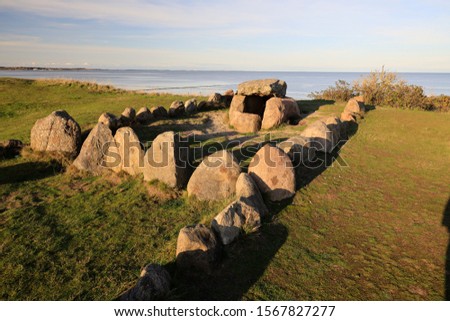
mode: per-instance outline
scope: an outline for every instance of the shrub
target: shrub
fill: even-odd
[[[364,96],[364,100],[367,104],[376,105],[385,105],[394,90],[395,85],[397,81],[397,77],[395,73],[387,72],[383,67],[381,71],[373,71],[367,76],[359,80],[354,82],[353,89],[360,94]]]
[[[423,87],[409,84],[406,81],[398,79],[397,75],[384,69],[384,67],[379,71],[373,71],[368,75],[354,82],[353,86],[343,80],[338,80],[335,85],[319,92],[311,93],[309,96],[315,99],[324,99],[331,100],[346,101],[352,97],[362,95],[366,104],[388,106],[396,108],[430,110],[436,110],[446,112],[450,111],[450,96],[443,95],[427,97],[424,93]]]
[[[443,112],[450,112],[450,96],[442,95],[438,95],[440,96],[430,96],[426,98],[427,104],[432,107],[433,110],[435,110]]]
[[[310,97],[314,99],[328,100],[341,101],[346,101],[355,96],[356,96],[354,91],[351,87],[349,83],[343,80],[339,80],[335,82],[335,87],[332,86],[326,89],[319,92],[314,92],[308,95]]]

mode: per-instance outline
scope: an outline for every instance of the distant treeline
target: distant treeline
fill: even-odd
[[[41,71],[63,71],[72,70],[77,71],[77,70],[81,71],[86,70],[92,70],[94,69],[84,68],[66,68],[46,67],[26,67],[28,66],[12,67],[0,66],[0,70],[4,70],[15,71],[19,70],[28,71],[34,71],[32,70]]]

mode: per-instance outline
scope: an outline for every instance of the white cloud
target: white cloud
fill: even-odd
[[[0,61],[5,61],[7,56],[10,60],[9,65],[29,64],[31,60],[29,54],[32,50],[34,61],[41,65],[65,66],[68,58],[72,66],[80,67],[91,66],[103,68],[134,68],[191,69],[248,70],[308,71],[366,71],[375,69],[385,65],[398,71],[450,71],[450,62],[445,53],[437,54],[432,57],[425,57],[421,54],[412,52],[408,55],[387,53],[372,53],[368,50],[361,48],[351,51],[330,49],[326,51],[310,48],[298,51],[282,51],[275,53],[270,53],[263,51],[255,52],[250,49],[207,49],[200,51],[186,51],[159,49],[148,49],[112,46],[86,45],[70,45],[49,43],[20,41],[15,42],[1,41]]]

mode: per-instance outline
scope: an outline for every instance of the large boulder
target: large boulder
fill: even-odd
[[[91,131],[81,147],[81,150],[78,156],[75,160],[73,164],[77,169],[89,172],[95,175],[99,175],[105,172],[105,171],[108,166],[107,157],[110,146],[115,144],[115,141],[109,128],[102,123],[98,123]]]
[[[240,95],[251,96],[249,95],[263,96],[267,96],[284,97],[286,93],[287,85],[284,81],[276,79],[263,79],[261,80],[253,80],[242,83],[238,85],[237,93]]]
[[[76,156],[81,144],[81,129],[77,122],[64,110],[53,111],[48,117],[37,120],[31,130],[31,147],[34,151],[55,152],[60,152],[72,156]]]
[[[200,101],[198,104],[196,109],[198,110],[196,111],[200,111],[208,109],[208,107],[209,103],[206,101]]]
[[[150,301],[165,299],[170,291],[170,287],[171,279],[170,275],[166,269],[160,265],[156,264],[149,264],[142,270],[139,278],[136,285],[124,295],[119,298],[120,300],[137,301]]]
[[[294,99],[290,98],[283,98],[273,97],[268,100],[265,105],[265,109],[262,121],[261,129],[270,129],[276,127],[289,120],[296,119],[300,119],[300,111],[297,103]]]
[[[153,142],[150,148],[145,155],[144,160],[144,180],[149,181],[158,180],[172,187],[182,188],[186,184],[188,177],[188,147],[183,144],[179,135],[171,131],[158,135]]]
[[[262,193],[271,201],[280,201],[292,197],[295,193],[296,182],[295,181],[295,174],[292,162],[288,156],[283,151],[276,147],[266,144],[255,154],[250,163],[248,168],[248,172],[255,182]]]
[[[324,122],[332,133],[333,142],[333,146],[339,145],[338,144],[341,139],[341,135],[343,139],[345,135],[343,131],[343,126],[341,120],[337,117],[332,116],[325,119]]]
[[[364,96],[362,95],[357,96],[353,97],[355,100],[359,102],[364,104],[365,102]]]
[[[238,132],[243,133],[254,133],[260,130],[261,126],[261,117],[257,114],[244,112],[245,110],[245,103],[247,96],[235,95],[232,100],[229,112],[229,121],[230,125],[234,127]]]
[[[128,108],[125,108],[120,117],[118,123],[119,123],[119,127],[129,126],[134,123],[136,117],[136,113],[135,109],[131,107],[126,107]]]
[[[164,118],[168,117],[168,111],[162,106],[159,106],[151,108],[151,111],[155,119],[156,118]]]
[[[219,93],[214,93],[210,95],[208,99],[208,102],[216,105],[221,103],[222,99],[222,95]]]
[[[237,132],[242,133],[255,133],[259,131],[261,127],[261,118],[259,115],[247,113],[235,113],[231,119],[230,117],[230,124]]]
[[[299,136],[293,136],[285,141],[278,143],[277,147],[284,151],[289,157],[294,164],[308,165],[314,161],[316,157],[316,150],[313,148],[311,148],[311,143],[305,137]]]
[[[189,196],[195,196],[201,200],[215,200],[224,199],[234,194],[237,180],[241,171],[238,163],[232,154],[225,150],[221,150],[205,158],[199,166],[195,170],[191,177],[187,186],[187,191]]]
[[[263,217],[269,214],[269,212],[265,204],[259,189],[258,187],[250,175],[246,173],[241,173],[238,178],[236,185],[236,196],[244,202],[256,208],[259,213]]]
[[[135,133],[132,128],[128,127],[123,127],[118,129],[114,137],[115,145],[112,145],[110,151],[114,151],[119,155],[120,159],[120,163],[116,166],[112,166],[112,169],[116,172],[124,171],[130,175],[135,176],[143,172],[144,164],[144,152],[138,137]]]
[[[151,111],[146,107],[143,107],[137,112],[136,117],[136,121],[141,124],[144,125],[148,124],[150,121],[154,119],[154,117]]]
[[[229,244],[239,237],[241,230],[245,227],[252,229],[260,227],[261,223],[261,213],[254,207],[240,199],[236,201],[234,201],[230,204],[214,218],[211,224],[212,229],[215,231],[224,245]]]
[[[356,122],[356,117],[349,112],[345,111],[341,113],[340,118],[341,122]]]
[[[196,99],[190,99],[186,101],[184,105],[185,105],[185,110],[187,114],[192,114],[196,112],[197,110],[197,103]]]
[[[230,90],[225,91],[223,95],[222,96],[222,102],[226,105],[224,106],[229,107],[234,96],[234,91],[232,89],[228,89]]]
[[[361,102],[354,98],[351,98],[347,103],[345,109],[344,107],[344,112],[350,113],[350,114],[354,115],[358,115],[362,117],[364,116],[365,111],[365,107],[364,103]]]
[[[102,113],[99,118],[97,123],[101,123],[105,125],[111,129],[113,131],[117,129],[119,124],[119,119],[114,115],[110,113]]]
[[[198,225],[185,227],[180,230],[177,241],[176,260],[178,271],[183,274],[195,274],[201,272],[209,274],[213,271],[220,257],[221,251],[221,247],[213,231],[209,228],[199,223]]]
[[[315,148],[318,151],[326,152],[327,153],[331,153],[335,146],[333,143],[333,133],[322,120],[318,120],[307,126],[307,128],[302,132],[302,136],[308,139],[311,144],[311,147]]]
[[[185,111],[185,107],[183,102],[181,101],[173,101],[169,109],[169,116],[172,117],[179,117],[184,115]]]

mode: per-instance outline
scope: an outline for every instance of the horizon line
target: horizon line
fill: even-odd
[[[76,71],[125,71],[176,71],[199,72],[253,72],[257,73],[268,72],[296,73],[296,72],[309,73],[368,73],[378,71],[378,69],[367,71],[337,71],[299,70],[256,70],[234,69],[207,69],[173,68],[137,68],[139,67],[131,68],[113,68],[91,67],[93,68],[85,67],[71,67],[27,66],[0,66],[0,70],[14,70],[33,71],[33,69],[44,70]],[[399,73],[426,73],[445,74],[449,74],[450,71],[392,71],[387,69],[388,72]]]

